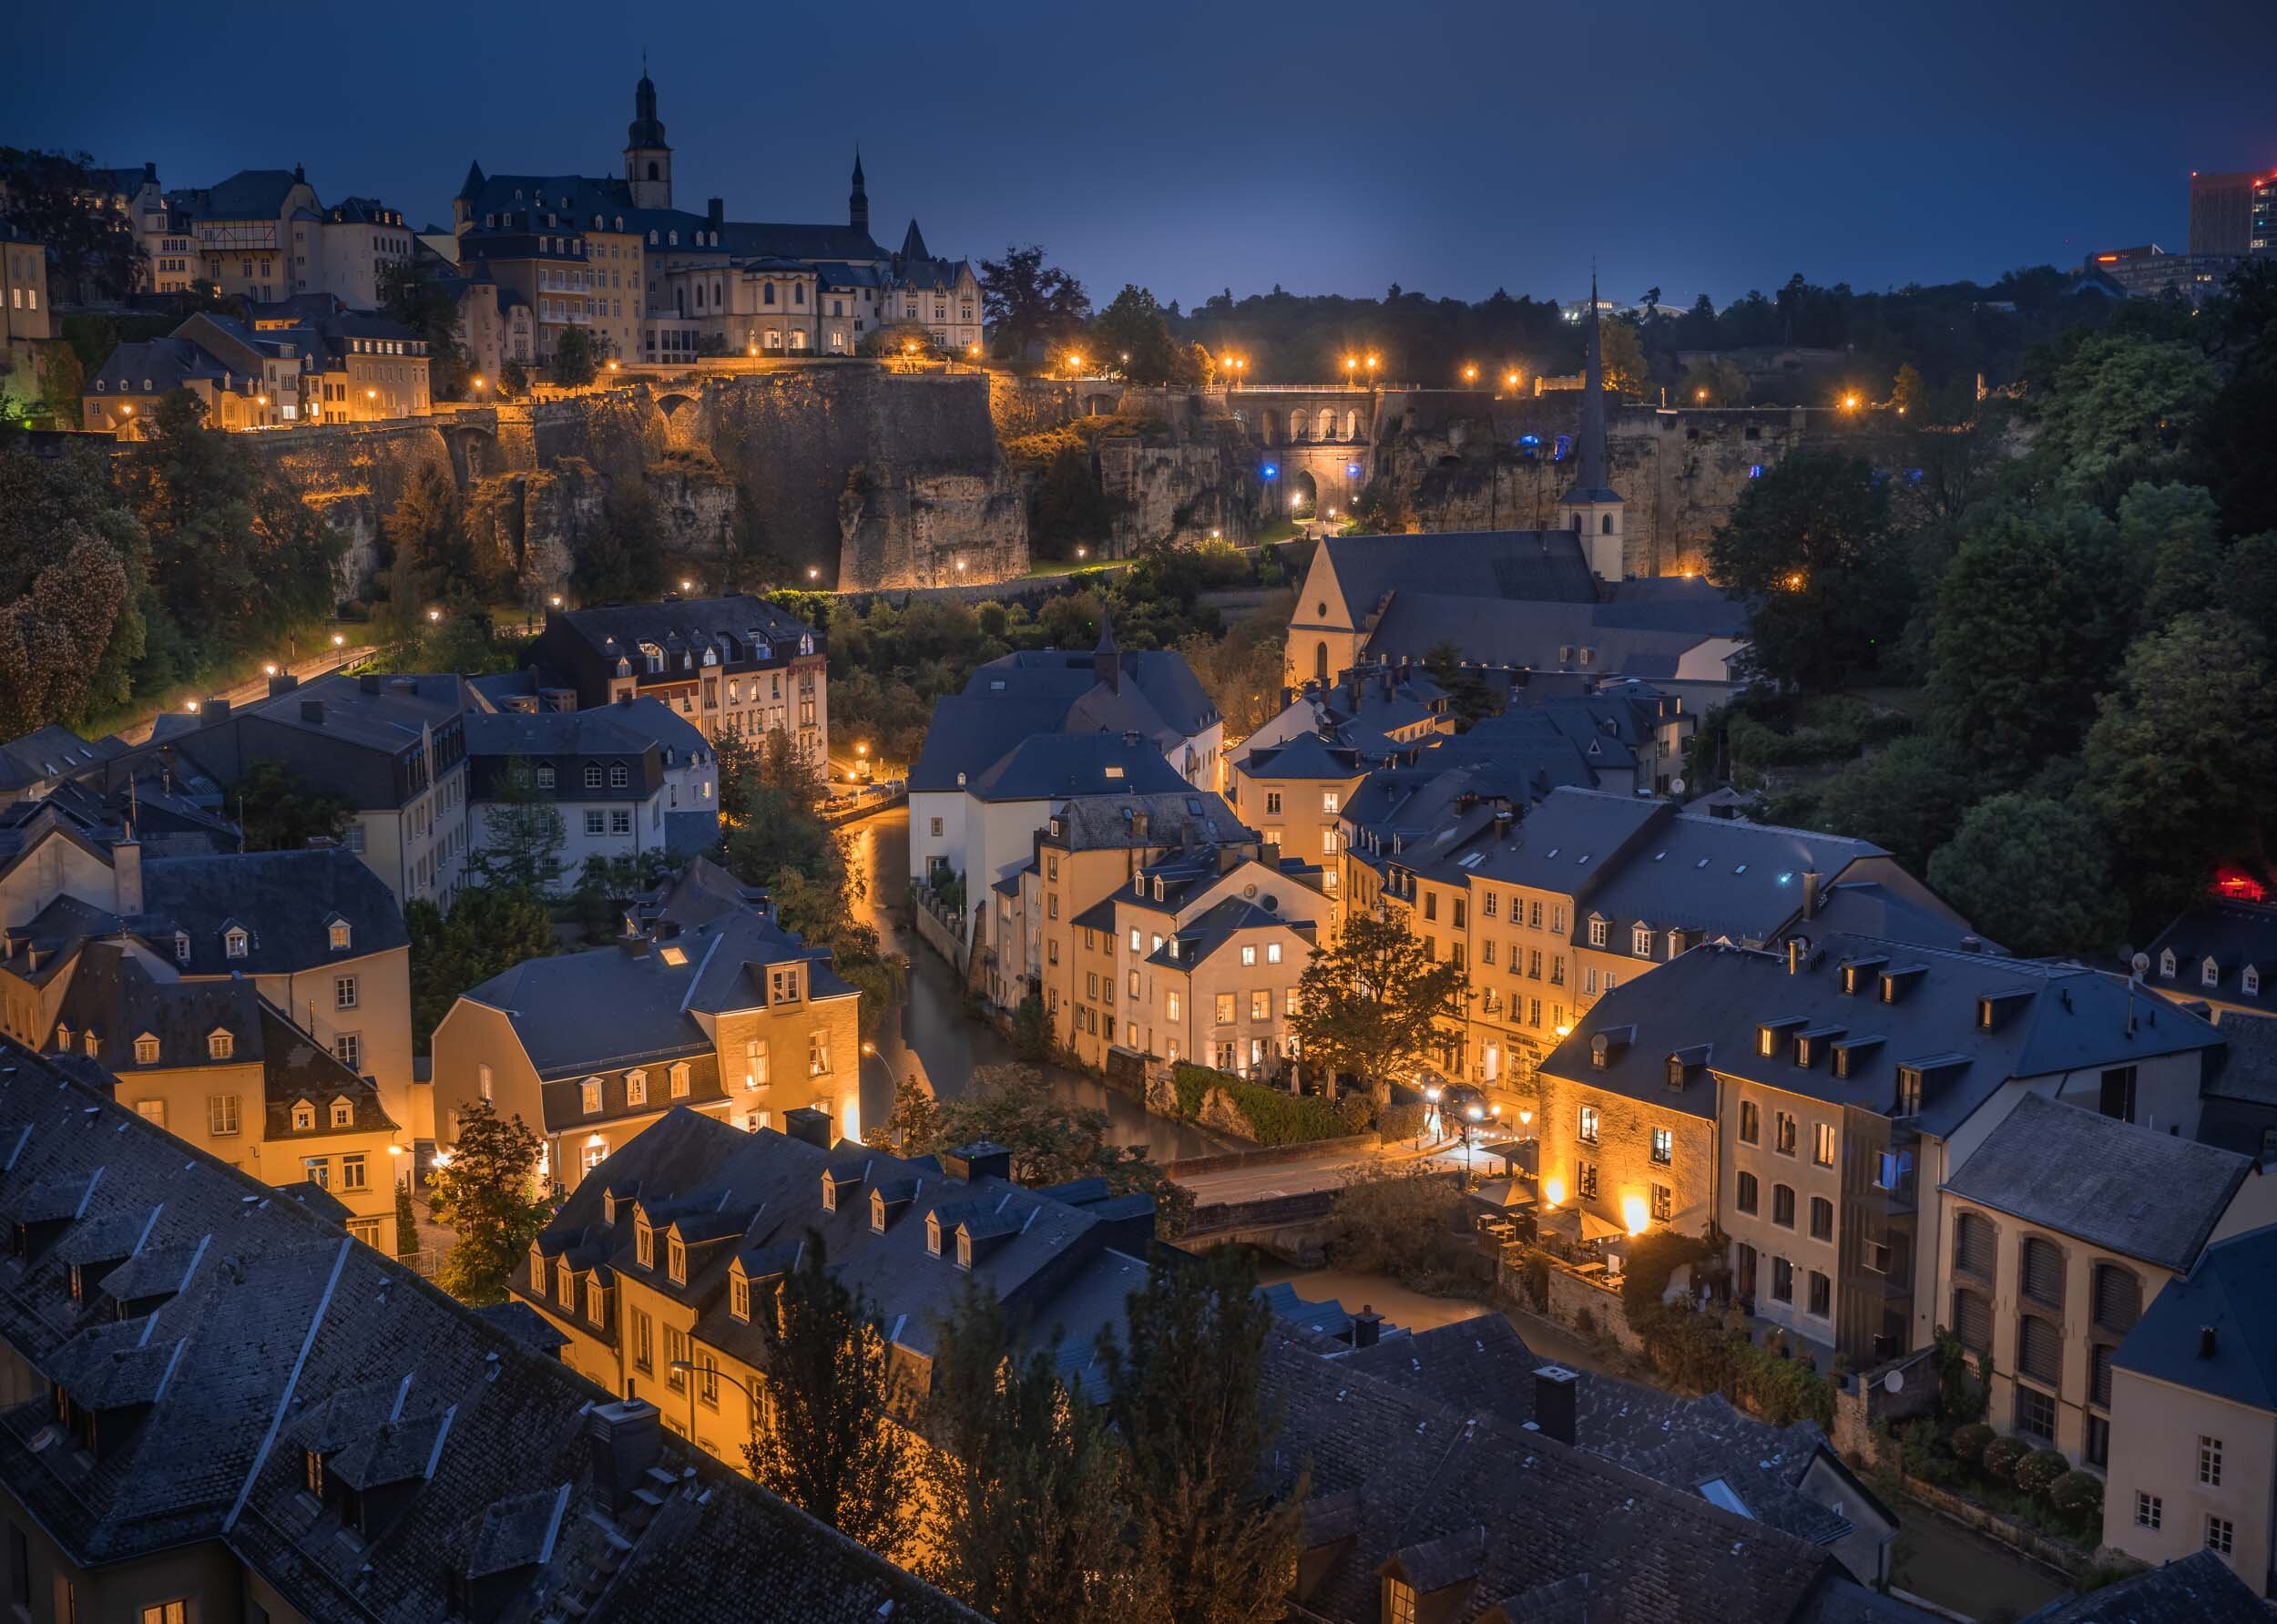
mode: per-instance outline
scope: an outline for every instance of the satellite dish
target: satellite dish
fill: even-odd
[[[1686,781],[1680,775],[1670,780],[1670,791],[1672,794],[1680,795],[1686,792]]]
[[[1888,1372],[1884,1380],[1884,1390],[1894,1394],[1901,1392],[1904,1386],[1904,1375],[1900,1369],[1894,1368]]]
[[[2147,953],[2138,952],[2132,955],[2130,962],[2133,974],[2138,977],[2145,976],[2149,966],[2149,960]]]

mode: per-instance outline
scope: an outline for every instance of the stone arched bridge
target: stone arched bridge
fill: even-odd
[[[1246,428],[1260,452],[1260,473],[1268,513],[1304,518],[1327,516],[1330,509],[1347,513],[1373,475],[1377,394],[1370,391],[1333,387],[1312,388],[1282,385],[1226,391],[1227,408]]]

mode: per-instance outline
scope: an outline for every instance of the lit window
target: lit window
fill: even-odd
[[[330,1108],[330,1124],[336,1129],[345,1129],[353,1125],[354,1110],[352,1102],[344,1098],[333,1099]]]
[[[135,1058],[138,1064],[147,1065],[155,1064],[159,1057],[159,1041],[153,1036],[146,1034],[137,1039],[134,1047]]]
[[[234,1040],[231,1033],[219,1029],[209,1034],[208,1040],[209,1057],[217,1060],[225,1060],[233,1057]]]
[[[597,1114],[602,1108],[602,1081],[597,1076],[585,1080],[581,1086],[581,1109],[586,1114]]]
[[[1578,1137],[1585,1143],[1594,1144],[1598,1142],[1600,1135],[1600,1108],[1593,1105],[1582,1105],[1578,1111]]]
[[[351,947],[352,927],[347,922],[335,920],[329,925],[329,938],[331,950],[342,951]]]

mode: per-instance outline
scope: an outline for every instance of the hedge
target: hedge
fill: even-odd
[[[1292,1095],[1273,1088],[1190,1064],[1180,1064],[1171,1072],[1183,1116],[1198,1117],[1209,1089],[1222,1089],[1249,1127],[1249,1136],[1261,1145],[1274,1146],[1344,1137],[1350,1131],[1335,1105],[1322,1097]]]

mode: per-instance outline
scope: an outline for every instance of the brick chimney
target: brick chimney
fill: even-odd
[[[1363,1304],[1363,1309],[1352,1318],[1352,1344],[1355,1350],[1375,1346],[1379,1341],[1384,1316],[1374,1312],[1370,1306]]]
[[[622,1514],[631,1503],[635,1491],[643,1486],[646,1475],[660,1459],[662,1431],[659,1411],[645,1400],[633,1398],[595,1406],[589,1414],[587,1427],[596,1488],[608,1498],[613,1514]]]
[[[788,1135],[826,1151],[832,1148],[834,1139],[832,1120],[828,1113],[810,1107],[801,1107],[787,1111],[783,1118],[783,1129]]]
[[[970,1181],[990,1177],[1009,1180],[1011,1177],[1011,1150],[989,1140],[979,1140],[942,1152],[939,1159],[947,1176]]]
[[[1569,1369],[1552,1364],[1539,1367],[1535,1374],[1534,1425],[1542,1434],[1569,1446],[1577,1442],[1578,1394],[1578,1375]]]

